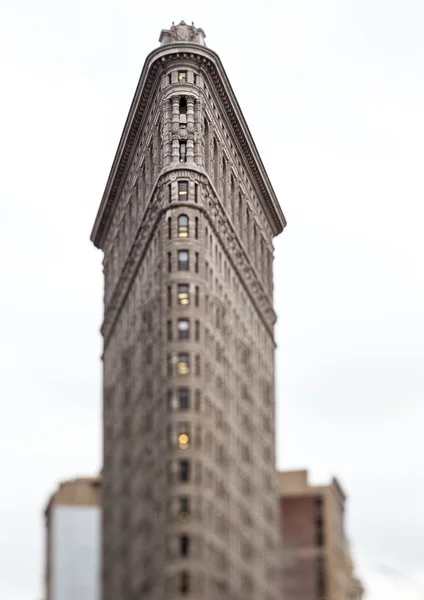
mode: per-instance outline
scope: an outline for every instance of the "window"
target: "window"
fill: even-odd
[[[195,322],[195,341],[199,341],[200,339],[200,323],[197,319]]]
[[[170,204],[172,201],[172,185],[170,184],[168,184],[168,198]]]
[[[168,341],[172,341],[172,322],[173,321],[169,320],[167,322],[167,337]]]
[[[189,234],[189,220],[187,216],[185,215],[180,215],[178,218],[178,237],[183,238],[187,238]]]
[[[180,460],[178,463],[178,469],[179,481],[182,482],[189,482],[190,478],[190,464],[188,460]]]
[[[187,284],[179,284],[178,287],[178,304],[186,306],[190,303],[189,298],[189,285]]]
[[[195,220],[195,239],[198,239],[198,217],[196,217]]]
[[[168,84],[169,86],[172,82],[172,78],[171,74],[168,74]]]
[[[169,285],[167,289],[167,303],[168,307],[171,307],[172,303],[172,286]]]
[[[186,250],[182,250],[178,251],[178,270],[181,271],[188,271],[189,269],[189,252]],[[168,258],[170,259],[170,257],[171,253],[168,253]],[[170,261],[169,259],[168,264],[169,265],[170,265]],[[171,272],[171,270],[169,267],[169,272]]]
[[[187,101],[185,97],[181,97],[180,99],[179,108],[179,123],[185,125],[187,122]]]
[[[179,388],[177,392],[178,394],[178,406],[179,410],[188,410],[189,408],[189,389],[187,388]]]
[[[190,498],[186,496],[183,496],[179,498],[179,517],[180,521],[185,522],[189,521],[190,513]]]
[[[179,181],[178,184],[178,200],[185,201],[189,200],[188,199],[188,182],[186,181]]]
[[[189,320],[187,319],[179,319],[178,322],[178,339],[180,340],[184,340],[189,339],[189,334],[190,330],[189,325]]]
[[[172,270],[172,256],[171,252],[168,252],[168,272],[170,273]]]
[[[177,438],[178,447],[183,450],[187,449],[189,447],[190,441],[189,431],[189,427],[188,423],[178,423],[176,428]]]
[[[180,145],[179,162],[181,163],[186,162],[186,142],[182,141],[180,141]]]
[[[168,238],[170,239],[172,235],[172,222],[171,218],[168,218]]]
[[[172,390],[168,390],[168,408],[170,411],[183,410],[189,410],[189,388],[179,388],[175,394]]]
[[[198,355],[196,355],[195,364],[195,372],[196,376],[200,376],[200,356]]]
[[[178,573],[178,591],[179,591],[181,595],[185,595],[189,593],[190,589],[190,582],[189,573],[185,571]]]
[[[197,251],[195,254],[195,272],[198,273],[199,271],[199,254]]]
[[[179,353],[178,355],[177,368],[177,374],[180,375],[188,375],[190,371],[189,356],[189,354],[185,353]]]
[[[180,536],[180,555],[186,558],[189,554],[190,538],[186,535],[184,534]]]
[[[198,185],[196,182],[195,187],[195,195],[194,199],[195,203],[198,203]]]
[[[197,85],[198,78],[197,74],[193,74],[193,80],[195,85]]]
[[[178,82],[187,82],[187,71],[179,71],[178,74]]]
[[[195,306],[198,307],[199,305],[199,288],[197,285],[195,288]]]

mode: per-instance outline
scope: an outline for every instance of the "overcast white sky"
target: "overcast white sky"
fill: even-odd
[[[0,422],[1,489],[0,502],[0,598],[6,600],[36,600],[41,597],[44,548],[42,511],[48,496],[61,479],[96,472],[100,466],[100,372],[102,300],[101,253],[90,244],[89,235],[145,56],[156,46],[160,30],[182,19],[205,28],[208,46],[219,52],[288,220],[287,230],[277,239],[275,267],[278,351],[278,466],[286,468],[309,467],[313,482],[323,482],[337,474],[348,495],[348,530],[360,572],[368,589],[367,600],[417,600],[424,597],[423,425],[424,357],[423,197],[424,131],[424,4],[419,0],[271,0],[235,2],[112,0],[5,0],[0,7],[0,196],[2,215],[0,222],[1,278],[0,394],[3,412]]]

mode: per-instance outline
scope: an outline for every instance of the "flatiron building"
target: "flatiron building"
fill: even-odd
[[[90,238],[104,253],[103,389],[104,403],[103,529],[103,600],[243,600],[276,600],[281,598],[280,534],[275,449],[273,259],[273,239],[285,227],[285,219],[229,81],[218,55],[205,46],[205,31],[183,22],[161,32],[160,45],[146,57]]]

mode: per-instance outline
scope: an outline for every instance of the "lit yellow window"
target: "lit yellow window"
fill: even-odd
[[[187,216],[185,215],[180,215],[178,219],[178,237],[183,238],[187,238],[189,234],[189,220]]]
[[[182,449],[187,449],[189,445],[189,436],[185,433],[183,433],[179,435],[178,440],[179,448]]]
[[[179,284],[178,287],[178,302],[180,305],[184,305],[184,306],[189,304],[189,286],[186,284]]]
[[[182,353],[178,355],[177,367],[177,371],[178,375],[185,375],[189,374],[190,370],[189,365],[189,355],[185,353]]]
[[[188,182],[186,181],[179,181],[178,184],[178,200],[182,201],[186,201],[188,198]]]
[[[186,82],[187,80],[187,72],[185,71],[179,71],[178,74],[178,81],[181,82]]]

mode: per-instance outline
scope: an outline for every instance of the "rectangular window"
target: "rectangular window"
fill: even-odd
[[[179,71],[178,74],[178,82],[187,82],[187,71]]]
[[[180,555],[186,558],[189,554],[189,537],[184,534],[180,536]]]
[[[200,323],[197,319],[195,322],[195,341],[199,341],[200,339]]]
[[[180,98],[179,107],[179,120],[180,124],[184,126],[187,122],[187,100],[184,96]]]
[[[180,375],[187,375],[190,373],[190,369],[189,354],[185,353],[179,353],[178,355],[177,366],[177,374]]]
[[[193,79],[194,85],[197,85],[198,78],[197,74],[193,74]]]
[[[178,574],[178,590],[181,595],[188,595],[190,591],[190,576],[188,572],[184,571]]]
[[[172,269],[172,253],[170,252],[168,252],[168,272],[171,273]]]
[[[186,142],[181,141],[180,143],[180,147],[179,162],[181,163],[185,163],[187,158],[186,150],[187,150]]]
[[[190,479],[190,464],[188,460],[180,460],[178,464],[179,481],[182,482],[188,482]]]
[[[169,320],[167,322],[167,339],[168,341],[172,341],[172,322],[173,321]]]
[[[178,184],[178,200],[183,201],[187,201],[188,199],[188,182],[186,181],[179,181]]]
[[[189,320],[184,318],[185,319],[179,319],[178,322],[178,339],[180,340],[184,340],[189,339],[189,335],[190,329],[189,324]]]
[[[199,254],[197,251],[195,254],[195,272],[198,273],[199,271]]]
[[[189,269],[189,251],[185,250],[182,250],[178,251],[178,270],[181,271],[188,271]],[[172,253],[168,253],[169,256]],[[169,271],[170,273],[170,268]]]
[[[198,355],[196,355],[195,364],[195,372],[196,376],[200,376],[200,356]]]
[[[170,204],[172,201],[172,186],[170,183],[168,186],[168,198]]]
[[[195,239],[198,239],[198,217],[195,217]]]
[[[178,287],[178,304],[183,305],[185,305],[184,306],[189,304],[189,285],[187,284],[179,284]]]
[[[168,307],[171,307],[172,303],[172,287],[169,285],[167,289],[167,303]]]
[[[195,288],[195,306],[198,307],[199,305],[199,288],[197,285]]]
[[[189,519],[190,513],[190,498],[186,496],[182,496],[180,497],[179,498],[179,516],[180,520],[185,522]]]
[[[171,74],[168,74],[168,85],[171,85],[172,81],[172,77]]]
[[[179,388],[178,391],[178,406],[179,410],[188,410],[189,408],[189,389],[187,388]]]
[[[172,235],[172,223],[171,218],[168,218],[168,239],[170,239]]]
[[[196,182],[195,187],[195,195],[194,199],[195,203],[198,203],[198,185]]]

